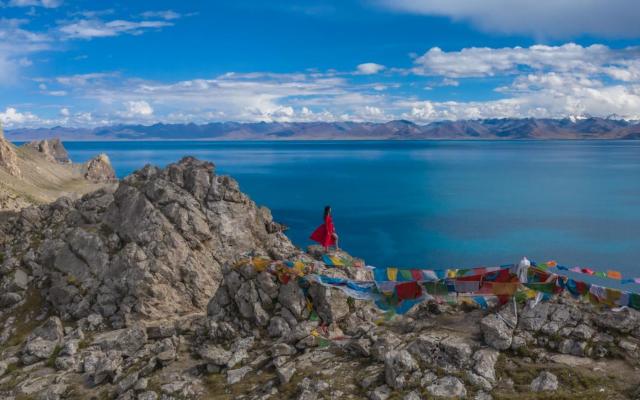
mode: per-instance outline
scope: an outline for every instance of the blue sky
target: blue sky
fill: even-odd
[[[434,120],[516,117],[618,116],[629,119],[640,119],[640,5],[634,0],[539,0],[535,2],[511,0],[407,0],[276,1],[135,1],[123,2],[55,0],[0,0],[0,118],[6,127],[95,126],[124,123],[178,123],[220,121],[383,121],[402,118],[425,124]]]

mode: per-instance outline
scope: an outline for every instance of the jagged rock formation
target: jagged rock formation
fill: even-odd
[[[42,155],[47,161],[54,162],[61,164],[70,164],[72,163],[70,158],[60,139],[57,138],[49,140],[32,141],[24,145],[24,147],[32,149]]]
[[[8,141],[4,137],[3,131],[0,125],[0,168],[4,169],[7,173],[13,176],[19,177],[21,174],[20,169],[18,165],[18,161],[14,146]]]
[[[116,182],[114,172],[106,158],[99,157],[91,161],[88,165],[72,164],[64,147],[60,141],[56,139],[29,143],[18,148],[4,139],[0,130],[0,211],[13,210],[18,210],[30,205],[48,203],[53,201],[62,196],[77,198],[84,194],[106,187],[114,186]]]
[[[163,169],[148,166],[124,179],[117,188],[102,189],[74,201],[64,198],[45,206],[30,207],[0,221],[0,398],[73,399],[77,398],[166,399],[244,398],[249,399],[377,399],[466,398],[478,400],[516,398],[576,398],[634,399],[640,395],[640,313],[632,309],[610,311],[564,296],[542,304],[511,304],[490,311],[437,303],[421,303],[404,316],[384,316],[372,303],[348,298],[342,291],[326,288],[312,279],[297,279],[289,274],[235,262],[249,255],[301,261],[312,269],[303,272],[363,280],[372,279],[367,268],[326,268],[318,262],[322,253],[315,247],[304,254],[290,243],[267,209],[257,207],[230,177],[216,175],[213,164],[186,158]]]
[[[8,228],[4,242],[5,265],[24,271],[36,281],[47,283],[42,289],[43,297],[64,320],[79,319],[98,314],[117,327],[124,326],[128,318],[157,318],[169,315],[182,315],[204,309],[221,280],[221,265],[232,262],[242,253],[255,252],[275,257],[285,257],[295,249],[285,236],[274,225],[269,211],[258,207],[245,195],[239,191],[237,183],[229,177],[215,175],[213,164],[186,158],[162,170],[148,166],[123,180],[115,191],[100,190],[73,202],[63,197],[50,205],[23,210]],[[23,239],[38,236],[37,244]]]
[[[107,155],[103,153],[92,159],[88,161],[85,165],[86,170],[84,174],[85,179],[94,182],[113,182],[117,180],[115,173],[112,167],[109,159]]]

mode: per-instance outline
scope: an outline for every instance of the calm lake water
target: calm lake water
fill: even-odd
[[[82,162],[103,151],[109,155],[120,178],[148,163],[165,165],[187,155],[213,161],[219,173],[232,175],[257,203],[271,208],[276,219],[290,227],[289,236],[299,247],[309,244],[308,236],[321,221],[324,204],[331,204],[342,247],[376,266],[425,267],[465,267],[511,263],[525,255],[534,260],[544,261],[554,259],[568,266],[591,266],[597,269],[612,268],[640,276],[640,142],[549,141],[497,142],[459,141],[411,142],[252,142],[232,143],[183,141],[179,142],[65,142],[73,161]]]

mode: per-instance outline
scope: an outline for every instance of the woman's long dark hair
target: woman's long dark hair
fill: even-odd
[[[326,220],[326,218],[329,214],[331,211],[331,206],[327,205],[326,207],[325,205],[324,212],[324,217]]]

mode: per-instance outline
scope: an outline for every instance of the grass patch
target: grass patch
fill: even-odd
[[[92,339],[91,339],[86,336],[85,337],[85,338],[78,343],[78,349],[81,350],[86,348],[92,343]]]
[[[1,326],[9,317],[15,317],[15,323],[14,321],[15,330],[12,335],[3,346],[0,346],[0,351],[8,347],[20,345],[32,330],[42,323],[35,318],[42,311],[43,300],[38,289],[32,288],[27,291],[24,303],[18,307],[1,321],[0,322]]]
[[[16,363],[10,363],[12,364],[8,364],[6,369],[5,374],[9,375],[10,374],[18,370],[18,364]]]
[[[47,359],[46,365],[51,368],[55,368],[55,363],[62,349],[62,346],[58,345],[54,348],[53,354],[52,352],[51,356]]]
[[[556,364],[547,364],[525,363],[516,359],[511,359],[512,363],[507,363],[506,357],[501,356],[496,365],[496,371],[499,379],[510,378],[514,384],[513,391],[499,387],[494,390],[493,395],[494,399],[499,400],[513,399],[516,393],[518,399],[529,400],[537,399],[542,400],[550,399],[569,400],[583,400],[587,398],[591,400],[608,399],[623,399],[627,398],[624,392],[628,390],[623,382],[615,376],[593,371],[583,367],[572,367]],[[558,376],[559,386],[558,392],[542,392],[536,393],[530,391],[530,383],[543,371],[548,371]]]
[[[2,379],[10,378],[5,382],[0,385],[0,391],[9,391],[14,389],[18,382],[19,375],[18,372],[19,369],[17,363],[13,363],[8,365],[4,375]]]

